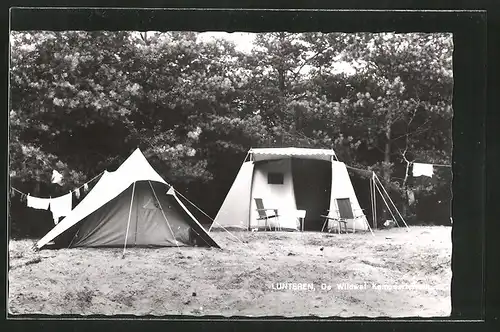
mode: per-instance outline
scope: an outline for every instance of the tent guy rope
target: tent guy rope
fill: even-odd
[[[382,193],[380,190],[379,186],[374,181],[375,187],[378,191],[382,198],[390,213],[394,220],[398,226],[399,228],[399,224],[392,211],[389,207],[389,206]]]
[[[178,242],[172,229],[169,222],[165,215],[164,211],[159,200],[153,187],[151,183],[151,181],[148,181],[149,184],[157,202],[159,206],[161,212],[166,222],[172,236],[177,247],[179,251],[180,253],[181,251]]]
[[[186,197],[179,192],[174,188],[174,191],[178,194],[183,198],[197,209],[212,221],[212,224],[215,223],[222,227],[223,229],[224,230],[233,237],[237,239],[239,242],[243,243],[245,243],[226,229],[226,228],[219,224],[212,218],[202,210],[199,208],[192,202]],[[208,233],[210,232],[211,228],[210,226],[210,230],[209,228]]]
[[[407,228],[409,228],[407,224],[399,211],[389,195],[384,187],[381,182],[377,175],[374,173],[375,178],[380,184],[385,193],[390,201],[394,207],[394,208],[403,222]]]

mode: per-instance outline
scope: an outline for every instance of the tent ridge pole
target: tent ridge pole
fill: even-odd
[[[133,200],[135,192],[135,188],[136,182],[134,182],[133,185],[131,199],[129,211],[126,233],[125,237],[124,246],[122,257],[123,258],[125,254],[126,247],[128,236],[130,223],[131,215],[133,204]]]

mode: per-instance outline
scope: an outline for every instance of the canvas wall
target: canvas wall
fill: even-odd
[[[280,212],[279,222],[282,228],[297,229],[296,207],[293,182],[291,158],[276,160],[260,162],[255,164],[252,186],[250,212],[250,219],[251,227],[265,227],[265,220],[258,220],[258,214],[255,202],[255,198],[263,198],[264,208],[277,208]],[[283,184],[268,184],[268,173],[283,173]],[[276,221],[272,220],[273,227]]]
[[[349,230],[367,230],[368,228],[364,213],[359,204],[346,167],[344,163],[336,161],[332,161],[332,182],[331,191],[330,208],[329,217],[339,217],[336,201],[337,198],[350,198],[351,206],[355,218],[347,221],[347,226]],[[331,227],[337,227],[337,223],[330,220],[329,225]]]

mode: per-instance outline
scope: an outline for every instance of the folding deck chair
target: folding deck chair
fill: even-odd
[[[355,219],[354,216],[349,198],[342,198],[340,199],[336,199],[337,207],[338,217],[330,217],[329,214],[320,216],[326,219],[325,220],[321,231],[323,232],[325,227],[330,219],[338,222],[338,229],[339,235],[342,231],[342,224],[344,227],[346,235],[347,233],[347,219]],[[330,212],[330,210],[327,211]]]
[[[260,216],[256,219],[259,220],[265,220],[265,227],[266,231],[268,227],[268,220],[275,217],[278,223],[278,229],[281,230],[281,228],[279,224],[279,220],[278,209],[274,208],[264,208],[263,200],[260,198],[255,198],[255,202],[257,207],[257,211],[259,215]],[[267,212],[269,211],[273,211],[275,213]],[[270,226],[269,229],[271,229]],[[275,229],[276,231],[276,226]]]

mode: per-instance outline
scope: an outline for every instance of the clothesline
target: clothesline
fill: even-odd
[[[95,176],[93,178],[82,185],[70,191],[71,193],[75,192],[83,187],[84,187],[93,181],[104,173],[104,171],[102,171],[102,172]],[[346,166],[346,167],[352,169],[360,171],[368,172],[372,172],[372,170],[363,169],[347,165]],[[451,165],[443,164],[431,164],[433,163],[429,164],[435,167],[452,167]],[[23,192],[16,188],[12,186],[11,187],[11,188],[21,194],[21,195],[28,196],[29,194]],[[407,162],[408,164],[412,163],[416,163],[414,162]],[[421,164],[423,163],[418,163]]]
[[[72,191],[80,190],[78,189],[80,189],[86,185],[87,185],[98,177],[102,175],[105,172],[103,171],[97,175],[90,180],[85,183],[79,187],[78,187]]]
[[[346,165],[346,167],[352,169],[362,171],[371,172],[373,171],[365,169],[357,168],[352,166]],[[442,164],[431,164],[433,163],[429,164],[436,167],[452,167],[452,165]],[[420,164],[424,164],[422,163],[417,163]],[[416,162],[412,162],[410,163],[414,163]]]
[[[72,192],[72,193],[80,189],[86,185],[87,185],[93,181],[104,173],[104,171],[103,171],[82,185],[70,191]],[[368,172],[372,172],[372,170],[363,169],[347,165],[346,166],[346,167],[352,169],[360,171]],[[430,164],[436,167],[452,167],[451,165],[441,164]],[[28,196],[28,194],[23,192],[16,188],[15,187],[11,186],[11,188],[21,194],[21,195]]]
[[[26,194],[19,190],[14,187],[11,186],[12,189],[23,195],[27,195]]]
[[[348,168],[360,171],[368,172],[372,172],[372,170],[364,169],[359,168],[347,165],[344,165]],[[451,165],[441,164],[429,164],[435,167],[452,167]],[[420,164],[422,163],[417,163]]]
[[[431,163],[429,164],[435,167],[452,167],[452,165],[442,164],[433,164]],[[420,164],[426,164],[424,163],[417,163]],[[415,163],[417,162],[413,162],[411,163]]]
[[[414,170],[414,176],[419,176],[424,175],[432,177],[432,168],[435,167],[452,167],[451,165],[441,164],[430,164],[411,162],[407,161],[407,173],[411,164],[415,164],[416,168],[416,165],[423,166],[430,169],[423,172],[420,170],[416,175]],[[347,168],[359,171],[365,172],[374,173],[373,170],[363,169],[347,165],[345,165],[346,167]],[[405,179],[400,179],[403,180]]]
[[[84,187],[93,181],[104,173],[104,171],[103,171],[97,175],[90,180],[85,183],[82,185],[70,191],[72,193],[73,193],[79,190],[83,187]],[[16,188],[12,186],[10,187],[15,191],[16,191],[22,195],[27,196],[31,194],[25,193]]]
[[[371,174],[372,170],[363,169],[354,167],[352,167],[354,166],[345,165],[346,167],[352,169],[360,171],[370,172]]]

